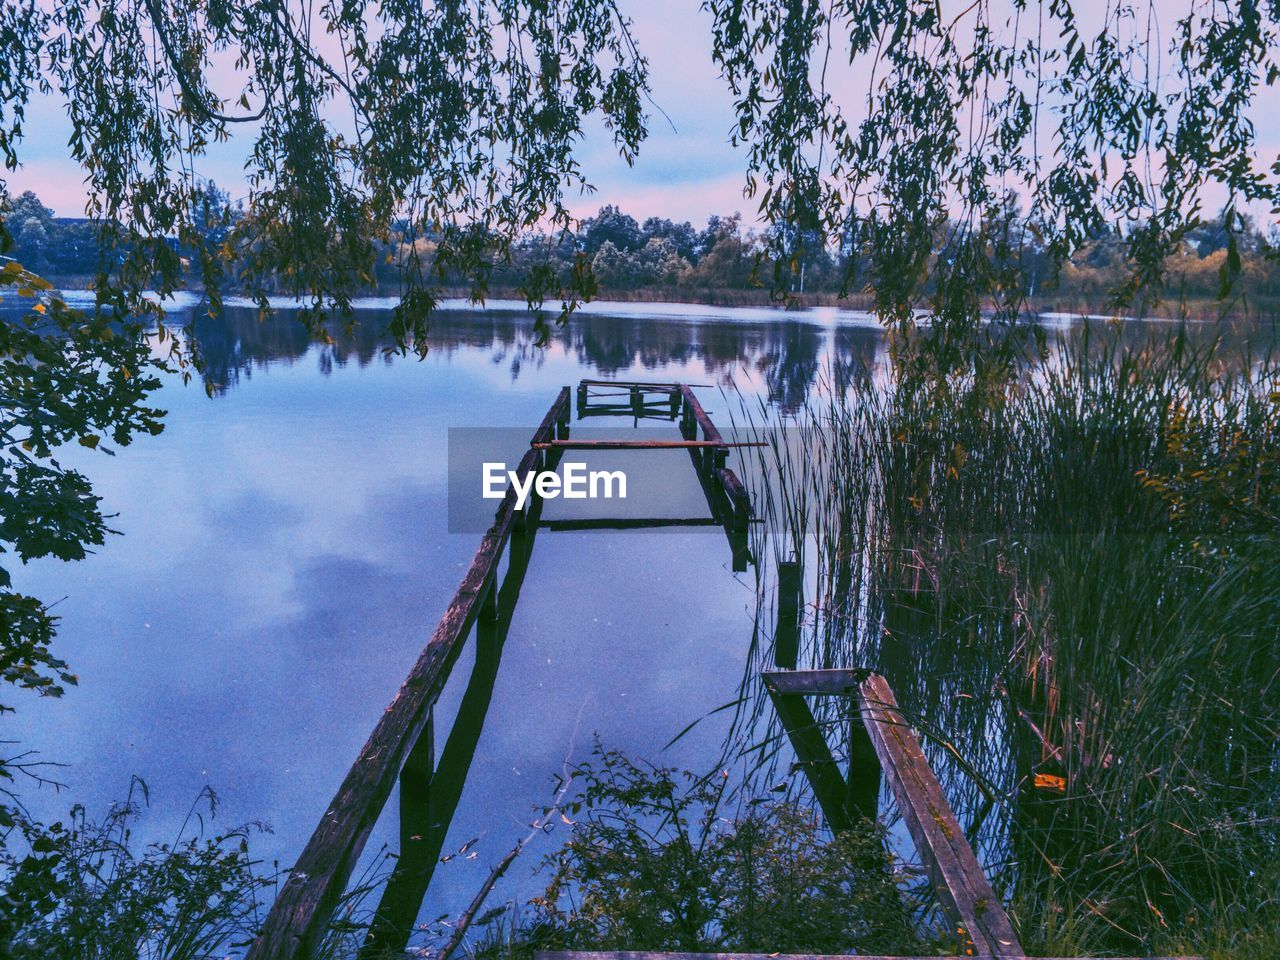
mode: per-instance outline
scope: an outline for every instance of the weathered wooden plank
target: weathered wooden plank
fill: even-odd
[[[728,953],[653,952],[645,951],[535,951],[535,960],[924,960],[924,958],[912,958],[858,955],[855,959],[848,955]],[[939,960],[935,955],[928,960]]]
[[[752,521],[748,513],[746,522],[739,522],[734,506],[728,502],[722,485],[718,480],[709,476],[704,467],[703,449],[691,447],[688,451],[697,478],[712,516],[716,517],[723,528],[732,553],[732,569],[736,572],[744,572],[752,559],[748,543],[748,524]]]
[[[288,960],[309,957],[323,937],[340,896],[395,783],[410,746],[416,742],[425,725],[429,707],[435,702],[461,649],[463,639],[476,619],[483,590],[492,576],[514,524],[516,492],[509,488],[454,598],[396,696],[386,708],[278,894],[260,932],[247,953],[246,960]],[[561,391],[532,439],[540,443],[551,436],[571,393],[567,387]],[[530,448],[516,470],[525,476],[544,452]]]
[[[684,401],[684,408],[689,418],[701,429],[704,440],[710,441],[713,449],[708,451],[710,462],[704,462],[704,468],[709,469],[718,479],[730,504],[734,523],[740,527],[750,515],[750,499],[745,487],[732,469],[725,466],[729,447],[758,447],[767,445],[762,442],[726,442],[720,432],[688,385],[683,383],[680,388]]]
[[[684,400],[685,408],[703,432],[704,439],[718,443],[723,444],[723,438],[720,432],[703,408],[700,402],[688,384],[680,384],[679,388]]]
[[[580,381],[580,385],[593,386],[625,388],[637,387],[663,391],[667,392],[679,390],[680,385],[676,383],[666,382],[624,381],[591,379],[587,378]]]
[[[746,522],[750,515],[750,499],[745,487],[731,468],[721,467],[716,471],[720,482],[730,503],[735,523],[740,525]],[[730,444],[730,446],[751,447],[764,446],[763,443],[744,443]]]
[[[849,696],[870,675],[870,671],[863,669],[826,669],[822,670],[792,670],[766,671],[761,674],[767,686],[781,694]]]
[[[1024,956],[1009,919],[967,841],[924,755],[920,745],[900,711],[886,679],[872,673],[858,688],[858,705],[883,772],[897,800],[900,811],[942,905],[965,941],[966,953],[1004,958]]]
[[[658,952],[648,951],[534,951],[535,960],[938,960],[935,954],[927,957],[910,957],[875,955],[859,955],[853,959],[849,955],[795,954]],[[1138,957],[1108,958],[1108,960],[1204,960],[1197,956],[1162,956],[1158,957]],[[1076,960],[1076,958],[1036,958],[1036,960]],[[1029,960],[1020,956],[1017,960]]]
[[[726,466],[729,447],[758,447],[767,445],[762,442],[726,442],[720,432],[688,385],[682,384],[680,389],[684,400],[684,410],[689,421],[701,429],[704,440],[711,443],[702,467],[717,478],[730,505],[732,521],[739,530],[750,516],[750,499],[745,487],[732,469]]]
[[[731,447],[762,447],[767,445],[762,442],[725,443],[720,441],[692,440],[628,440],[618,439],[574,440],[566,439],[530,444],[536,449],[580,449],[625,450],[711,448],[724,449]]]
[[[556,532],[603,530],[656,529],[668,527],[687,527],[722,526],[722,521],[716,518],[590,518],[541,520],[538,528]]]

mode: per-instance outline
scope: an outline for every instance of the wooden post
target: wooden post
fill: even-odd
[[[433,862],[438,853],[431,850],[432,823],[433,819],[431,805],[435,761],[434,754],[434,724],[430,710],[427,725],[410,751],[399,778],[399,806],[400,828],[399,852],[393,876],[417,869],[424,862]],[[396,937],[389,929],[390,904],[380,904],[360,952],[361,960],[382,956]]]
[[[417,845],[428,826],[427,806],[434,766],[434,729],[433,708],[428,713],[427,723],[409,753],[399,779],[400,848],[402,852]]]
[[[490,577],[482,591],[482,597],[480,611],[480,617],[486,620],[494,620],[497,615],[497,597],[496,573],[490,575]]]
[[[856,700],[850,699],[848,758],[848,808],[854,815],[873,821],[878,817],[882,778],[882,773],[879,761]]]
[[[778,563],[777,606],[777,616],[774,640],[774,664],[780,668],[794,670],[798,664],[799,632],[802,595],[802,567],[795,559]]]
[[[561,440],[565,440],[569,438],[570,430],[570,410],[567,403],[560,410],[556,423],[554,434],[556,439]]]

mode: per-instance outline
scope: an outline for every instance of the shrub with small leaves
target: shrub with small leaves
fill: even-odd
[[[789,952],[909,954],[922,952],[896,862],[883,846],[881,829],[873,823],[831,837],[812,810],[789,801],[752,801],[732,796],[727,772],[717,770],[705,777],[643,763],[597,745],[592,758],[574,771],[581,790],[564,809],[566,819],[578,817],[564,846],[547,859],[553,874],[543,895],[535,900],[542,940],[572,949]]]

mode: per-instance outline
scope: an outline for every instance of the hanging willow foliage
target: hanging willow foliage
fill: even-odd
[[[216,309],[228,262],[237,264],[240,284],[266,308],[268,293],[281,288],[310,302],[315,321],[327,306],[347,314],[354,294],[372,282],[376,259],[394,224],[406,249],[428,234],[436,248],[430,265],[408,256],[394,328],[404,342],[421,339],[440,282],[450,270],[470,278],[475,296],[483,296],[489,265],[534,224],[556,231],[571,225],[562,198],[586,184],[573,150],[589,116],[600,117],[624,158],[632,158],[645,134],[646,66],[612,0],[446,0],[328,0],[317,4],[270,0],[57,0],[49,4],[18,0],[0,17],[0,152],[13,167],[25,102],[38,87],[62,99],[73,128],[70,150],[87,174],[90,215],[101,224],[105,251],[99,295],[135,310],[141,290],[171,291],[183,282],[186,255]],[[248,138],[246,214],[223,240],[209,241],[202,210],[206,190],[195,169],[208,148],[242,130]],[[570,303],[591,289],[585,268],[562,290],[556,277],[535,272],[526,283],[531,301],[555,294]]]
[[[1017,319],[1024,305],[1017,260],[1028,241],[1048,252],[1056,266],[1109,225],[1122,228],[1132,269],[1114,297],[1118,309],[1161,284],[1165,258],[1201,219],[1207,185],[1226,195],[1228,229],[1241,226],[1239,210],[1248,203],[1277,203],[1277,167],[1259,163],[1249,109],[1259,91],[1275,84],[1278,3],[1192,1],[1182,16],[1172,17],[1168,3],[1073,4],[1067,0],[946,3],[924,0],[706,0],[714,21],[714,55],[736,99],[736,140],[749,150],[748,190],[773,225],[771,254],[782,271],[808,243],[839,243],[849,258],[844,288],[867,286],[882,320],[912,328],[920,310],[930,315],[941,349],[967,342],[986,310],[1005,320]],[[1230,238],[1223,286],[1239,271],[1235,237]]]
[[[149,289],[163,295],[198,281],[215,309],[232,282],[269,308],[268,295],[282,289],[307,301],[304,317],[318,335],[327,312],[350,317],[353,296],[368,286],[392,235],[409,252],[393,326],[400,346],[426,352],[426,322],[446,273],[468,277],[476,297],[484,295],[490,265],[535,224],[554,232],[571,224],[562,198],[586,184],[573,151],[589,116],[601,119],[628,160],[645,135],[646,69],[612,0],[452,0],[425,6],[417,0],[327,0],[318,4],[265,0],[8,0],[0,5],[0,162],[16,169],[31,96],[37,91],[60,99],[71,122],[70,152],[85,171],[90,214],[99,229],[101,259],[94,285],[99,308],[87,316],[68,307],[46,281],[11,261],[0,263],[0,299],[21,309],[0,317],[0,578],[0,680],[55,695],[75,677],[50,650],[57,620],[41,601],[11,589],[9,563],[47,556],[78,560],[109,531],[86,476],[54,459],[72,439],[95,450],[104,436],[123,446],[138,432],[160,432],[162,412],[145,405],[161,366],[148,341]],[[243,218],[212,224],[211,189],[196,173],[201,156],[238,131],[246,137],[249,195]],[[590,269],[579,268],[565,286],[553,271],[533,271],[525,286],[531,303],[559,296],[566,312],[591,288]],[[430,265],[412,258],[425,234],[435,246]],[[160,335],[183,365],[185,341],[168,338],[161,324]],[[0,214],[0,256],[12,242]]]

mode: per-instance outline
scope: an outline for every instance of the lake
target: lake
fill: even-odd
[[[5,737],[62,766],[50,772],[67,790],[22,786],[22,798],[38,817],[57,819],[74,800],[98,814],[128,794],[134,775],[148,786],[151,806],[141,828],[148,838],[171,840],[206,785],[220,798],[214,830],[253,820],[269,826],[252,848],[267,863],[291,864],[454,593],[478,545],[479,532],[449,533],[449,429],[508,428],[529,436],[560,389],[585,378],[692,382],[709,413],[725,426],[742,395],[785,419],[831,370],[871,368],[884,358],[881,330],[868,315],[834,310],[723,309],[682,305],[592,305],[539,346],[531,317],[517,305],[442,311],[435,319],[425,360],[387,353],[385,304],[369,303],[355,332],[316,344],[286,312],[263,323],[249,306],[195,324],[210,391],[169,376],[154,402],[169,411],[165,432],[109,456],[77,449],[64,458],[89,474],[118,535],[80,564],[40,562],[15,571],[15,587],[53,601],[62,626],[54,649],[81,678],[62,700],[19,698]],[[595,742],[659,762],[704,771],[720,757],[733,712],[713,712],[737,698],[752,648],[757,592],[754,568],[735,574],[728,544],[716,529],[539,533],[492,688],[472,693],[460,740],[479,730],[474,757],[443,851],[457,854],[438,867],[422,917],[457,914],[551,796],[563,765],[586,758]],[[629,508],[638,516],[693,516],[706,509],[686,453],[666,450],[646,461],[664,494]],[[559,842],[555,833],[537,839],[490,898],[491,904],[537,892],[536,865]],[[437,754],[446,743],[472,673],[476,643],[469,642],[435,711]],[[361,869],[379,870],[397,841],[394,798],[374,833]],[[558,502],[545,515],[572,518],[574,507]],[[634,428],[622,419],[598,422],[617,434]]]
[[[23,798],[36,815],[56,819],[76,800],[97,813],[126,796],[134,774],[150,789],[145,835],[170,839],[206,784],[219,794],[216,828],[258,819],[271,827],[253,846],[267,862],[296,857],[363,742],[433,629],[476,549],[479,533],[448,533],[446,438],[450,427],[512,427],[527,438],[561,388],[585,377],[694,382],[712,417],[728,413],[718,385],[730,382],[784,410],[800,403],[827,364],[864,363],[880,349],[879,327],[865,315],[828,310],[801,313],[656,305],[619,305],[582,314],[539,348],[529,315],[521,310],[444,311],[434,320],[428,358],[386,356],[383,309],[364,309],[356,334],[318,345],[286,313],[264,323],[246,306],[195,327],[213,394],[170,376],[154,402],[169,411],[164,433],[107,456],[76,450],[66,456],[90,476],[118,535],[80,564],[40,562],[15,571],[16,588],[56,601],[61,623],[55,649],[81,678],[62,700],[22,698],[5,736],[63,766],[51,773],[67,790],[24,788]],[[728,715],[710,717],[664,753],[663,746],[692,722],[737,696],[754,623],[754,574],[734,574],[726,538],[713,529],[651,532],[540,532],[446,852],[477,836],[478,844],[439,868],[423,915],[457,912],[549,798],[565,759],[584,759],[594,740],[657,761],[701,769],[719,755]],[[671,499],[639,513],[676,516],[698,509],[701,495],[686,454],[671,450],[650,461],[670,473]],[[469,643],[436,710],[437,743],[443,745],[470,675],[475,643]],[[551,836],[529,850],[494,897],[535,891],[529,873],[554,842]],[[394,801],[368,848],[369,863],[395,838]]]

